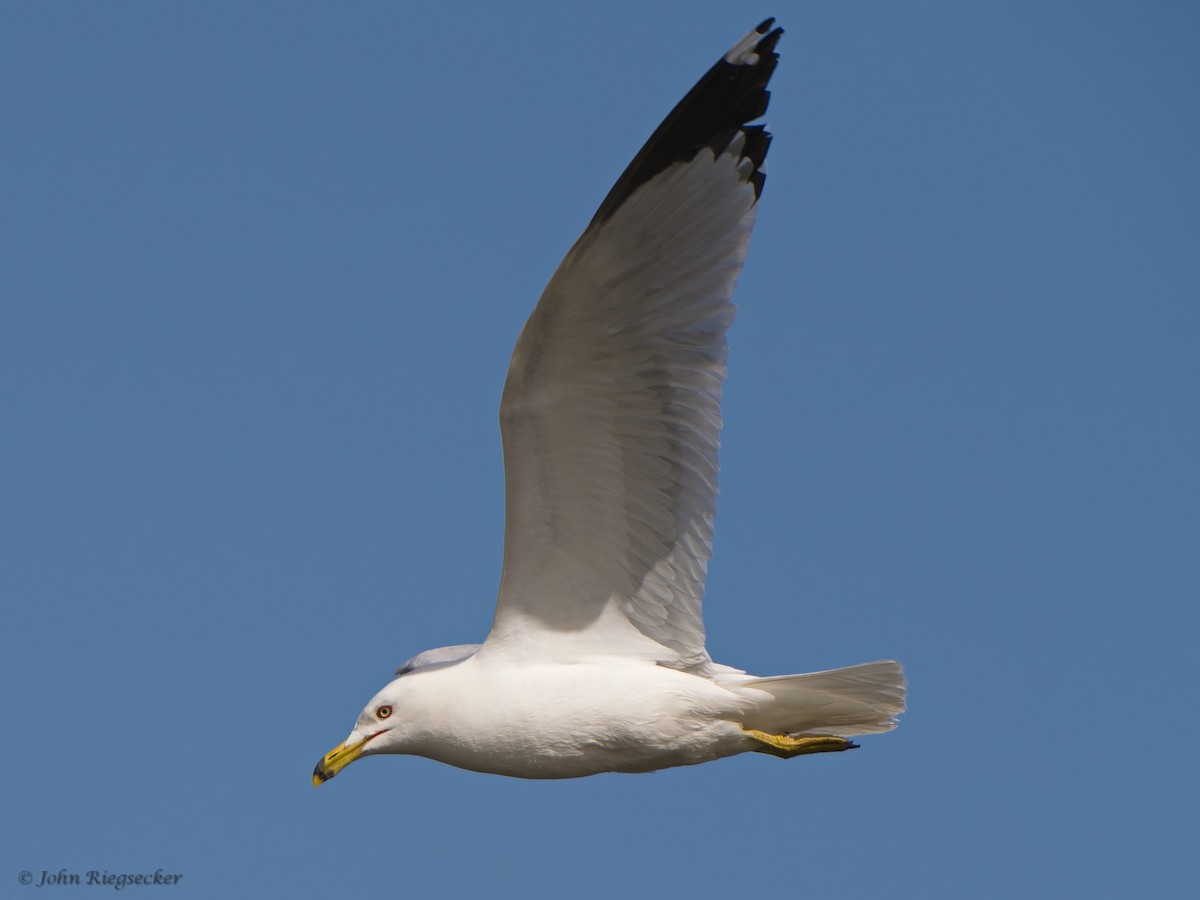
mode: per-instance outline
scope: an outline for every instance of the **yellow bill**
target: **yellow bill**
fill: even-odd
[[[312,780],[314,786],[318,786],[333,777],[345,767],[356,760],[362,755],[364,746],[373,735],[354,743],[343,743],[334,748],[318,762],[313,772]]]

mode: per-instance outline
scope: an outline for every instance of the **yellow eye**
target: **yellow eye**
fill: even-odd
[[[392,712],[392,705],[381,705],[374,711],[377,718],[382,720],[388,718]]]

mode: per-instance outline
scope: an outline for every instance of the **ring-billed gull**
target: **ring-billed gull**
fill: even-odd
[[[905,707],[904,670],[891,660],[814,673],[760,678],[712,661],[706,650],[701,605],[715,511],[720,405],[734,286],[746,255],[771,135],[753,121],[765,113],[780,31],[768,18],[724,55],[669,114],[618,180],[550,281],[516,343],[500,407],[507,499],[503,572],[493,623],[485,643],[428,650],[404,664],[364,709],[347,739],[318,762],[312,780],[320,784],[363,755],[416,754],[471,770],[528,778],[569,778],[605,772],[642,772],[757,751],[784,757],[854,748],[849,736],[890,730]]]

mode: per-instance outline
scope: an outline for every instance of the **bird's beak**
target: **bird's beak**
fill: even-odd
[[[314,769],[312,779],[314,787],[319,785],[333,777],[345,767],[363,755],[363,749],[365,745],[375,735],[371,735],[359,741],[343,743],[334,748],[319,761]]]

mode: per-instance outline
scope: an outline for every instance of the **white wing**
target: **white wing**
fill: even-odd
[[[627,169],[551,279],[516,344],[501,404],[507,499],[504,567],[495,619],[483,651],[543,656],[610,654],[647,657],[683,667],[707,663],[700,603],[711,546],[717,484],[720,401],[727,349],[724,335],[735,314],[730,299],[746,254],[770,136],[762,127],[745,125],[765,112],[780,31],[768,19],[716,64],[670,114]]]

